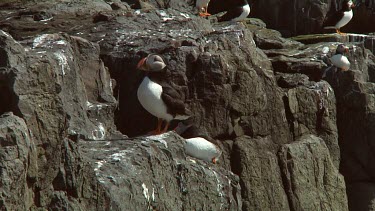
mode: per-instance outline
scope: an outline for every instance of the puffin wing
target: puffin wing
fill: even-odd
[[[233,19],[238,17],[241,16],[242,12],[243,12],[243,8],[241,7],[236,7],[232,9],[227,11],[224,15],[218,18],[218,21],[221,22],[225,21],[229,21],[233,20]]]
[[[333,14],[327,17],[324,22],[323,25],[324,28],[329,27],[335,27],[336,24],[343,18],[344,14],[344,12],[342,11],[338,11]]]
[[[161,96],[161,97],[165,104],[166,104],[168,113],[172,114],[174,116],[178,115],[176,114],[183,115],[189,115],[184,102],[181,95],[173,88],[169,86],[165,86],[164,84],[163,89]]]

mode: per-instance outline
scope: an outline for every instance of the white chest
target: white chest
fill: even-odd
[[[331,59],[332,64],[337,67],[340,68],[345,71],[349,69],[350,67],[350,63],[346,56],[339,54],[335,54],[337,55],[333,55]]]
[[[350,11],[344,12],[344,16],[343,17],[335,26],[336,28],[340,28],[344,26],[352,19],[353,15],[353,11],[351,9]]]
[[[157,83],[153,82],[150,78],[146,76],[143,80],[139,87],[137,91],[137,96],[140,103],[148,112],[157,117],[165,120],[170,121],[173,119],[173,116],[167,113],[167,108],[165,104],[161,98],[162,90],[163,92],[162,86]]]
[[[242,14],[238,17],[233,19],[233,21],[241,21],[245,19],[250,13],[250,7],[248,4],[242,7]]]
[[[203,138],[199,137],[195,138],[186,139],[185,150],[186,154],[193,157],[209,162],[213,162],[212,161],[213,158],[217,158],[221,155],[221,151],[212,143]]]

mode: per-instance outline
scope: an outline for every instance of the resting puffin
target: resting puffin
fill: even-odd
[[[209,162],[216,164],[218,160],[222,153],[218,146],[214,144],[206,138],[202,137],[194,137],[196,138],[192,138],[186,139],[186,142],[184,146],[185,151],[187,155],[203,160]]]
[[[144,58],[138,63],[137,68],[145,72],[145,76],[142,81],[138,88],[137,92],[137,96],[140,103],[144,108],[146,110],[153,115],[158,118],[158,125],[156,129],[151,134],[160,134],[166,132],[169,126],[169,122],[174,119],[183,120],[190,118],[189,112],[184,103],[180,94],[163,80],[165,75],[163,70],[166,66],[166,65],[161,56],[155,54],[151,54]],[[163,130],[161,128],[164,119],[166,123]]]
[[[174,129],[176,133],[184,137],[186,141],[184,145],[184,149],[186,154],[193,157],[209,162],[216,164],[219,158],[222,154],[222,150],[220,149],[216,140],[212,138],[207,135],[198,127],[192,124],[186,124],[181,121],[175,129]]]
[[[353,9],[355,6],[352,1],[353,0],[344,0],[342,3],[342,9],[336,12],[331,16],[330,16],[324,21],[323,25],[324,29],[335,29],[338,34],[345,34],[340,31],[340,28],[346,25],[352,19],[353,15],[352,7]]]
[[[196,3],[196,7],[199,11],[199,16],[206,17],[206,16],[210,16],[212,14],[209,14],[207,10],[209,2],[211,1],[209,0],[197,0]]]
[[[344,54],[344,53],[348,53],[349,49],[348,47],[343,44],[339,44],[337,47],[336,52],[330,59],[331,63],[335,66],[339,68],[344,71],[347,71],[350,67],[350,63],[348,59]]]
[[[250,13],[250,7],[247,1],[248,0],[238,0],[237,4],[235,4],[236,6],[227,11],[224,15],[218,18],[219,23],[220,22],[225,21],[235,21],[235,22],[239,21],[243,21]]]

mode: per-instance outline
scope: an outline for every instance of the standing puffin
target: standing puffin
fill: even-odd
[[[335,66],[339,68],[343,71],[347,71],[350,67],[350,63],[348,59],[344,54],[344,53],[348,53],[349,49],[348,47],[343,44],[339,44],[337,47],[336,52],[330,59],[331,63]]]
[[[227,11],[224,15],[218,18],[219,23],[220,22],[225,21],[235,21],[235,22],[239,21],[243,21],[250,13],[250,7],[247,1],[248,0],[238,0],[238,1],[235,7],[228,10]]]
[[[209,2],[211,1],[209,0],[197,0],[196,3],[196,7],[199,11],[199,16],[206,17],[206,16],[210,16],[212,14],[209,14],[207,10]]]
[[[342,3],[342,9],[336,12],[331,16],[330,16],[324,21],[323,25],[324,29],[335,29],[338,34],[345,34],[340,31],[340,28],[346,25],[352,19],[353,15],[352,7],[353,9],[355,6],[352,1],[353,0],[344,0]]]
[[[183,120],[190,118],[189,112],[181,98],[181,96],[175,89],[170,86],[163,80],[164,72],[163,70],[166,66],[161,56],[155,54],[151,54],[139,61],[137,67],[138,69],[144,71],[146,74],[138,88],[137,92],[137,96],[140,103],[143,107],[146,110],[154,116],[158,118],[158,124],[156,129],[151,134],[160,134],[166,132],[169,126],[169,122],[174,119]],[[164,119],[166,123],[163,130],[161,128]]]

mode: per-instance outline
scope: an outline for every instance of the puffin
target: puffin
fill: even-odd
[[[250,7],[247,1],[248,0],[238,0],[238,1],[235,7],[229,10],[222,16],[218,18],[218,21],[221,22],[226,21],[230,21],[239,22],[244,20],[250,13]]]
[[[222,152],[218,145],[217,141],[207,135],[203,133],[201,129],[191,123],[185,124],[186,120],[185,122],[179,122],[177,126],[174,130],[175,132],[185,138],[184,150],[187,155],[203,160],[207,162],[211,162],[214,164],[216,164],[222,154]]]
[[[154,135],[163,133],[167,131],[171,120],[185,120],[191,117],[190,112],[187,108],[180,93],[166,82],[164,69],[166,65],[162,57],[156,54],[149,54],[148,56],[140,60],[136,67],[145,74],[137,90],[137,96],[139,101],[143,108],[154,116],[158,118],[158,123],[157,128],[150,133]],[[166,123],[163,129],[161,128],[164,120]]]
[[[186,142],[184,146],[185,153],[190,156],[193,157],[203,160],[207,162],[211,162],[214,164],[216,164],[218,160],[222,153],[218,146],[207,140],[207,138],[201,137],[195,137],[193,138],[186,139],[185,138]]]
[[[344,54],[349,52],[349,48],[343,44],[339,44],[337,47],[336,52],[330,59],[331,63],[335,66],[339,68],[343,71],[345,71],[349,70],[350,66],[350,63],[348,59]]]
[[[204,17],[210,16],[212,14],[209,14],[207,10],[209,2],[211,1],[209,0],[197,0],[196,3],[196,7],[199,11],[199,16]]]
[[[353,13],[352,8],[356,7],[355,6],[352,1],[353,0],[344,0],[342,3],[342,9],[336,12],[331,16],[330,16],[324,21],[323,25],[324,29],[335,29],[338,34],[345,34],[340,31],[340,28],[344,26],[348,23],[349,23],[353,16]]]

